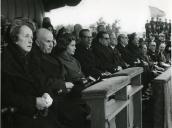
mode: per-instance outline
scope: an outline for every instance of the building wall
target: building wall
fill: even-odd
[[[40,24],[43,18],[44,14],[44,9],[43,5],[42,0],[1,0],[1,15],[2,15],[11,20],[16,17],[27,17],[38,22],[38,24]]]

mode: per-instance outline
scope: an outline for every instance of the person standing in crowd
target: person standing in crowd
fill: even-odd
[[[115,62],[118,67],[119,68],[120,68],[124,69],[128,67],[127,63],[122,59],[121,55],[116,47],[118,43],[117,40],[115,33],[114,34],[113,32],[109,34],[110,38],[110,42],[109,47],[112,51],[112,52],[114,55]]]
[[[156,20],[155,22],[154,17],[151,17],[150,23],[151,27],[151,31],[153,34],[154,36],[156,33]]]
[[[60,37],[61,38],[67,33],[68,33],[67,29],[65,27],[61,27],[63,28],[60,28],[57,34],[56,39],[57,41]]]
[[[151,26],[148,20],[147,19],[145,26],[146,34],[146,38],[149,38],[149,34],[151,33]]]
[[[32,27],[26,20],[19,19],[21,20],[15,20],[12,24],[10,35],[11,43],[10,41],[7,48],[4,52],[2,56],[2,93],[2,109],[12,111],[9,113],[4,113],[2,120],[2,126],[7,127],[11,124],[13,128],[39,128],[37,127],[46,128],[54,128],[56,127],[50,115],[44,117],[44,110],[49,108],[52,105],[53,101],[52,97],[50,96],[48,92],[43,89],[46,87],[41,86],[30,72],[30,69],[32,69],[32,65],[30,65],[30,53],[32,46],[32,40],[33,36]]]
[[[96,63],[96,59],[93,52],[91,48],[92,40],[92,36],[90,30],[86,29],[82,29],[79,34],[79,36],[80,42],[77,44],[75,54],[75,58],[80,62],[82,69],[82,70],[86,77],[91,76],[97,79],[97,78],[101,76],[102,71],[99,70],[96,65],[97,65]]]
[[[52,32],[54,35],[54,30],[52,25],[51,22],[50,18],[48,17],[44,17],[43,20],[42,24],[42,28],[45,28]]]
[[[103,24],[99,24],[97,27],[97,33],[101,32],[106,31],[106,29],[104,25]]]
[[[163,32],[163,24],[161,18],[157,18],[156,25],[156,31],[158,34]]]
[[[55,39],[56,37],[56,31],[54,29],[53,24],[52,26],[51,21],[49,17],[44,17],[43,20],[42,24],[42,28],[45,28],[52,32],[52,33],[54,37]],[[55,45],[56,45],[56,44],[55,43]]]
[[[75,24],[74,27],[74,29],[72,33],[76,40],[76,45],[79,41],[79,33],[82,29],[82,26],[79,24]]]
[[[169,35],[171,35],[171,19],[169,19],[169,23],[167,24],[167,27],[169,32]],[[171,37],[171,36],[170,36]],[[171,39],[171,38],[170,38]]]
[[[166,40],[170,40],[169,37],[170,36],[172,35],[169,35],[169,32],[167,26],[168,22],[167,24],[167,20],[166,18],[163,24],[163,32],[165,35]]]

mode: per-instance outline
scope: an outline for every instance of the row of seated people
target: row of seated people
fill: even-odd
[[[81,41],[76,45],[78,46],[76,50],[75,56],[79,61],[81,64],[82,69],[86,72],[91,71],[87,66],[89,65],[86,63],[92,61],[92,63],[97,63],[95,67],[104,72],[112,74],[118,71],[129,67],[138,66],[144,67],[143,79],[143,83],[144,87],[143,92],[146,90],[148,85],[152,79],[164,70],[163,68],[166,68],[170,66],[167,62],[164,55],[165,44],[163,42],[159,47],[160,50],[156,51],[156,43],[154,42],[150,43],[149,49],[148,53],[144,52],[145,46],[147,49],[147,43],[143,44],[139,47],[139,41],[137,35],[138,34],[133,33],[128,36],[124,34],[120,34],[117,39],[116,37],[117,36],[113,33],[108,34],[107,32],[100,32],[98,33],[96,38],[93,43],[91,47],[91,40],[92,39],[89,39],[91,35],[89,31],[90,30],[82,30],[80,35]],[[87,42],[90,41],[90,43],[87,43],[91,48],[84,46],[85,39],[86,41],[85,37],[87,37]],[[88,55],[92,52],[92,56],[95,56],[95,59],[90,59],[90,56],[88,59]],[[150,44],[154,43],[154,47]],[[145,56],[147,56],[147,59],[145,59]],[[83,51],[87,51],[88,52],[83,52]]]
[[[33,27],[28,22],[20,21],[14,21],[11,28],[10,35],[11,42],[9,44],[2,54],[2,106],[4,114],[3,115],[2,126],[5,128],[9,126],[9,118],[14,128],[29,128],[31,127],[35,128],[39,127],[46,128],[82,128],[89,127],[90,122],[86,119],[90,110],[86,103],[81,98],[81,91],[86,87],[84,83],[87,83],[89,76],[92,76],[90,81],[95,81],[95,79],[99,79],[114,73],[125,68],[135,66],[144,66],[144,74],[143,81],[149,78],[147,74],[154,72],[156,73],[164,70],[163,68],[170,66],[157,57],[163,54],[163,50],[158,52],[158,56],[155,55],[155,60],[152,59],[153,63],[150,63],[146,50],[146,45],[141,48],[144,54],[141,54],[138,42],[137,34],[132,34],[128,37],[124,34],[119,35],[117,40],[114,33],[109,34],[106,32],[99,32],[93,43],[92,42],[92,35],[88,29],[81,30],[79,34],[80,39],[79,43],[75,46],[76,42],[74,37],[70,34],[66,34],[57,40],[57,44],[55,45],[53,35],[49,30],[42,28],[36,31],[36,37],[33,43]],[[151,56],[156,52],[152,50]],[[149,67],[154,67],[150,71]]]
[[[12,24],[10,32],[10,41],[2,54],[2,111],[2,128],[39,128],[37,127],[45,128],[83,128],[90,124],[86,119],[86,115],[87,116],[89,112],[89,108],[84,101],[80,98],[80,91],[85,86],[81,85],[77,88],[72,84],[75,80],[68,78],[73,76],[65,70],[61,61],[52,55],[50,54],[54,46],[54,40],[53,35],[48,29],[41,28],[36,31],[36,37],[33,43],[33,29],[32,25],[24,20],[20,19],[21,20],[15,20]],[[61,43],[69,44],[75,40],[70,40],[64,38]],[[85,76],[79,70],[77,78]],[[67,48],[62,47],[63,50],[60,52],[68,52]]]

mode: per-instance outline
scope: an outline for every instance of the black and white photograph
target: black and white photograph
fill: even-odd
[[[171,80],[172,76],[171,59],[171,38],[172,0],[1,0],[1,9],[0,64],[1,73],[0,84],[0,97],[1,105],[0,127],[3,128],[172,128],[172,87]]]

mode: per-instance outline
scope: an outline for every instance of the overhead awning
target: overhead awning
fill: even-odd
[[[26,17],[31,19],[35,21],[39,24],[41,25],[42,20],[44,16],[44,13],[47,11],[65,6],[75,6],[81,2],[81,0],[2,0],[1,3],[2,4],[1,7],[2,7],[1,11],[1,15],[8,19],[8,20],[12,20],[16,17]]]
[[[81,0],[42,0],[43,2],[44,7],[45,11],[51,11],[49,10],[53,9],[65,6],[75,6],[81,2]]]

